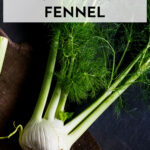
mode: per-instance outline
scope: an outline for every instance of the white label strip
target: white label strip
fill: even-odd
[[[147,1],[145,0],[3,0],[3,21],[6,22],[146,22],[147,20]]]

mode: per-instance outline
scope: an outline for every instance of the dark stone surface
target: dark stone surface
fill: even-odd
[[[134,86],[133,86],[127,90],[124,95],[125,98],[129,101],[131,105],[136,104],[130,112],[126,113],[123,112],[119,118],[116,117],[113,110],[113,106],[112,106],[94,123],[90,129],[91,132],[100,144],[101,145],[103,150],[150,150],[150,112],[146,106],[141,102],[142,97],[138,88]],[[0,27],[16,42],[22,42],[24,41],[28,42],[32,45],[36,44],[34,40],[32,40],[35,32],[37,37],[40,32],[38,28],[39,24],[6,24],[2,23],[2,0],[0,0]],[[25,120],[28,118],[29,114],[27,112],[27,116],[24,116]],[[38,81],[38,76],[36,79],[35,77],[35,82]],[[36,97],[34,92],[32,97]],[[28,89],[27,92],[28,92],[32,89]],[[25,111],[25,109],[22,110]],[[36,87],[31,87],[34,88]]]
[[[124,96],[130,105],[130,111],[127,112],[129,113],[122,112],[120,117],[118,119],[115,113],[114,112],[113,106],[112,106],[106,111],[104,113],[92,126],[90,129],[91,132],[100,144],[103,150],[149,150],[150,148],[150,121],[149,117],[150,115],[150,111],[146,105],[141,101],[142,99],[141,92],[140,92],[138,87],[132,86],[124,93]]]

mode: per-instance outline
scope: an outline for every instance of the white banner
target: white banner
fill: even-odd
[[[6,22],[146,22],[147,20],[147,1],[145,0],[3,0],[3,21]]]

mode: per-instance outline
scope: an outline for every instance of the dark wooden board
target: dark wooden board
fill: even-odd
[[[27,44],[20,44],[13,43],[9,38],[9,42],[8,46],[4,63],[2,71],[2,73],[0,76],[0,134],[3,130],[3,127],[7,124],[7,120],[11,119],[10,118],[16,103],[17,97],[18,95],[25,78],[27,73],[31,57],[30,56],[31,47]],[[1,29],[0,31],[0,35],[2,35],[8,38],[8,37]]]
[[[32,57],[31,55],[32,49],[29,45],[24,43],[20,44],[17,44],[11,41],[7,35],[0,29],[0,35],[7,37],[9,40],[9,42],[5,59],[3,68],[2,73],[0,76],[0,136],[2,135],[9,134],[6,130],[8,125],[9,119],[11,119],[13,112],[15,111],[16,105],[18,98],[17,98],[19,94],[25,79],[27,75]],[[101,149],[95,140],[88,131],[72,146],[71,150],[101,150]],[[18,135],[14,136],[16,137],[6,140],[0,141],[0,150],[20,150],[19,146],[15,146],[19,144],[16,140]]]

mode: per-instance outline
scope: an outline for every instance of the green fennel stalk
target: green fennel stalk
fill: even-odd
[[[61,31],[57,30],[52,43],[53,43],[51,47],[51,51],[50,52],[46,70],[44,79],[42,88],[41,89],[40,96],[39,94],[39,99],[36,106],[32,116],[32,119],[41,119],[42,117],[43,112],[47,99],[50,88],[51,83],[54,70],[57,54],[58,45],[59,43],[59,38],[60,32]]]
[[[7,47],[8,43],[8,39],[4,37],[0,36],[0,75],[1,73],[4,60]]]
[[[70,133],[71,136],[74,140],[74,142],[86,131],[99,116],[114,102],[128,87],[135,82],[140,75],[149,68],[150,68],[150,58],[148,58],[144,64],[129,78],[126,82],[113,93],[112,93],[110,97],[109,97],[99,106],[82,122]]]

